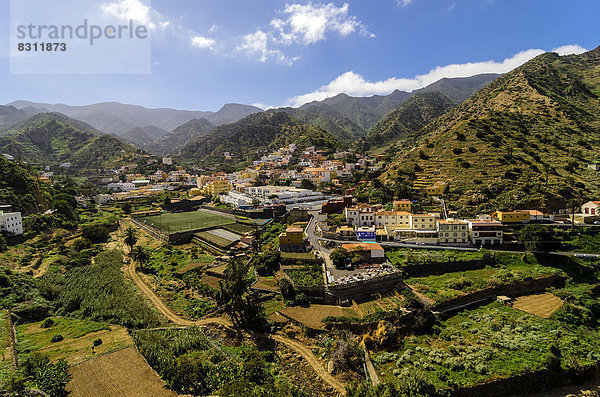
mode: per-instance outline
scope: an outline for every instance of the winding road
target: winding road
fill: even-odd
[[[210,318],[194,321],[185,319],[178,315],[165,305],[161,298],[140,278],[135,269],[135,264],[132,260],[127,267],[127,271],[142,293],[147,297],[157,310],[167,318],[172,323],[183,326],[199,326],[211,324],[217,324],[228,328],[232,328],[232,324],[229,320],[222,318]],[[310,349],[295,340],[273,333],[270,337],[277,342],[286,346],[302,356],[313,369],[318,376],[341,395],[345,395],[345,389],[344,384],[331,375],[316,358]]]

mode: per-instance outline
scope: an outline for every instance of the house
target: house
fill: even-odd
[[[341,199],[332,199],[328,201],[322,205],[321,213],[326,214],[337,213],[342,211],[346,208],[352,205],[352,196],[346,196]]]
[[[447,191],[448,187],[448,183],[443,181],[437,181],[432,185],[425,188],[425,191],[428,196],[438,196],[442,195]]]
[[[374,216],[375,222],[375,226],[398,226],[407,225],[403,227],[409,228],[410,223],[410,213],[405,211],[377,211]]]
[[[58,166],[61,168],[70,169],[72,165],[70,162],[64,162],[66,163],[62,163]]]
[[[524,210],[522,211],[528,212],[530,216],[529,220],[533,222],[553,222],[554,220],[554,215],[552,214],[545,214],[542,212],[538,210]]]
[[[172,158],[168,157],[163,157],[162,160],[162,164],[165,165],[172,165],[173,163]]]
[[[327,169],[323,168],[316,168],[310,167],[303,170],[303,174],[304,174],[310,179],[314,181],[321,182],[330,182],[331,180],[331,171]]]
[[[402,200],[397,200],[393,202],[393,209],[396,211],[401,211],[412,212],[413,208],[413,203],[409,200],[404,199]]]
[[[490,218],[483,218],[478,219],[472,219],[466,220],[468,226],[470,239],[473,245],[478,246],[497,246],[503,244],[503,226],[501,222]]]
[[[376,243],[352,243],[350,244],[342,244],[341,247],[349,252],[364,251],[366,254],[364,259],[374,261],[385,261],[385,253],[383,248],[380,244]]]
[[[438,220],[437,224],[439,244],[454,245],[467,245],[469,242],[468,223],[466,221],[449,218],[444,220]]]
[[[99,205],[105,204],[113,200],[112,196],[108,194],[99,194],[94,197],[96,204],[101,204]]]
[[[592,163],[587,165],[589,170],[598,171],[600,170],[600,163]]]
[[[530,213],[526,211],[497,211],[491,215],[496,218],[501,222],[504,223],[528,223],[530,219]]]
[[[0,232],[5,232],[9,234],[19,235],[23,235],[22,217],[20,212],[5,212],[0,209]]]
[[[304,229],[297,227],[290,227],[284,232],[279,235],[279,250],[283,252],[305,252],[304,233]]]
[[[584,216],[596,216],[600,215],[600,201],[589,201],[581,206],[581,212]]]
[[[232,190],[232,184],[227,180],[216,180],[207,183],[204,187],[203,192],[206,194],[214,195],[218,195],[225,194]]]
[[[292,221],[292,222],[303,221],[307,221],[309,220],[311,216],[307,209],[302,209],[298,207],[293,207],[289,212],[289,216]]]
[[[117,182],[115,183],[109,183],[106,187],[110,190],[127,192],[135,189],[135,187],[134,183],[130,182]]]
[[[3,153],[2,155],[5,159],[9,161],[13,161],[14,159],[15,158],[11,155],[6,153]]]

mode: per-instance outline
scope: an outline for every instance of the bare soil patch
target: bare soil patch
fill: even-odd
[[[517,309],[544,318],[548,318],[558,310],[562,306],[563,302],[560,298],[548,292],[545,293],[521,296],[515,299],[512,306]]]

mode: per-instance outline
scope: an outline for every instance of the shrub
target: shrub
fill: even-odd
[[[82,237],[86,238],[91,242],[95,244],[104,243],[108,241],[109,237],[109,232],[107,228],[103,226],[94,225],[90,226],[83,227],[82,233]]]
[[[60,334],[56,334],[52,336],[51,341],[53,343],[59,342],[63,340],[65,338]]]
[[[48,318],[46,319],[45,319],[41,326],[43,328],[48,328],[52,327],[55,323],[53,319],[52,318]]]
[[[93,346],[96,347],[100,346],[103,342],[101,338],[98,338],[93,341]]]
[[[458,155],[463,153],[463,150],[461,148],[455,147],[456,148],[452,148],[454,149],[452,150],[455,155]]]

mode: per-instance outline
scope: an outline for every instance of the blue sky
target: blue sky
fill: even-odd
[[[577,53],[600,45],[595,29],[600,11],[600,2],[596,0],[350,0],[343,1],[257,0],[153,0],[149,9],[145,0],[97,0],[98,6],[125,19],[152,20],[152,72],[147,75],[10,75],[9,48],[10,0],[0,0],[0,37],[0,103],[7,103],[17,99],[77,105],[108,101],[137,104],[149,107],[169,107],[194,110],[217,110],[225,103],[232,102],[270,106],[296,105],[344,92],[354,95],[386,94],[397,88],[410,91],[445,77],[466,76],[486,72],[506,72],[542,52],[555,50],[561,53]],[[54,7],[61,7],[61,0],[51,2]]]

